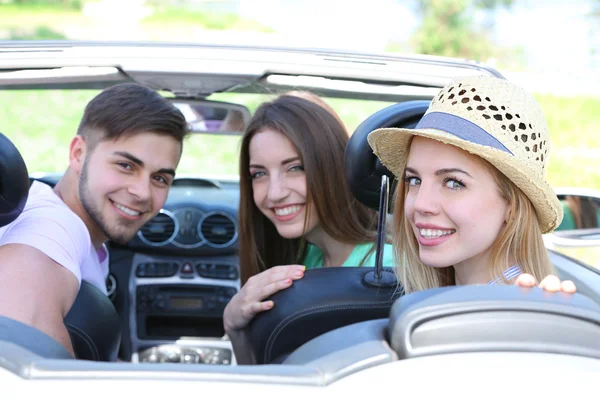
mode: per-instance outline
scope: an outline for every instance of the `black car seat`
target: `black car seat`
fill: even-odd
[[[0,133],[0,226],[5,226],[13,222],[20,215],[24,208],[28,197],[29,185],[28,172],[24,161],[19,152],[13,144],[7,137]]]
[[[111,301],[98,289],[84,280],[72,307],[64,321],[69,333],[77,359],[101,361],[112,361],[116,360],[120,342],[120,328],[118,315]],[[16,220],[24,208],[28,198],[30,183],[27,167],[20,153],[11,141],[0,132],[0,226],[5,226]],[[72,358],[64,347],[45,334],[35,329],[12,319],[0,316],[0,339],[10,341],[26,348],[42,356],[53,358]]]

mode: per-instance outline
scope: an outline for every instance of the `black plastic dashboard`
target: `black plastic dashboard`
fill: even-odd
[[[122,344],[121,357],[127,360],[143,362],[163,362],[229,364],[234,363],[230,344],[225,335],[222,318],[224,307],[240,288],[237,253],[238,243],[237,211],[239,199],[239,187],[237,181],[215,180],[196,178],[179,178],[173,183],[166,202],[160,213],[146,224],[126,246],[112,246],[129,255],[119,263],[116,259],[111,264],[111,273],[119,272],[120,277],[114,280],[128,283],[118,290],[128,301],[117,310],[123,316],[122,328],[127,331]]]

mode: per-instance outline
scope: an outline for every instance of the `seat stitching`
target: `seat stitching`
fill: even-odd
[[[288,325],[299,318],[319,312],[336,310],[363,309],[368,306],[376,308],[384,308],[390,306],[395,300],[391,301],[363,302],[356,303],[354,302],[348,303],[343,303],[335,305],[316,306],[303,310],[297,311],[284,319],[277,325],[268,338],[264,354],[264,360],[270,359],[271,351],[278,336],[283,329]]]
[[[88,335],[81,329],[76,326],[70,324],[66,324],[66,325],[74,330],[73,333],[77,334],[79,337],[83,338],[86,343],[92,350],[93,356],[95,357],[95,361],[100,359],[99,352],[94,342],[89,335]]]

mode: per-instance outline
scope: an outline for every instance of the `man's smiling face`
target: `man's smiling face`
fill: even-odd
[[[120,243],[127,243],[146,222],[158,213],[166,201],[169,189],[174,179],[175,171],[181,155],[181,144],[171,136],[148,132],[125,136],[114,141],[110,140],[101,141],[86,155],[79,179],[79,197],[82,205],[94,226],[91,233],[100,233],[110,240]]]

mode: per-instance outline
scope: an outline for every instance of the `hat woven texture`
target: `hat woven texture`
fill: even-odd
[[[457,79],[440,91],[415,129],[383,128],[375,130],[369,134],[368,141],[377,157],[399,179],[403,178],[401,167],[408,156],[409,145],[412,137],[416,135],[453,145],[485,159],[499,170],[528,196],[535,208],[542,233],[549,233],[562,222],[563,212],[556,194],[544,177],[550,148],[549,130],[541,108],[532,95],[507,80],[485,76],[471,76]]]

